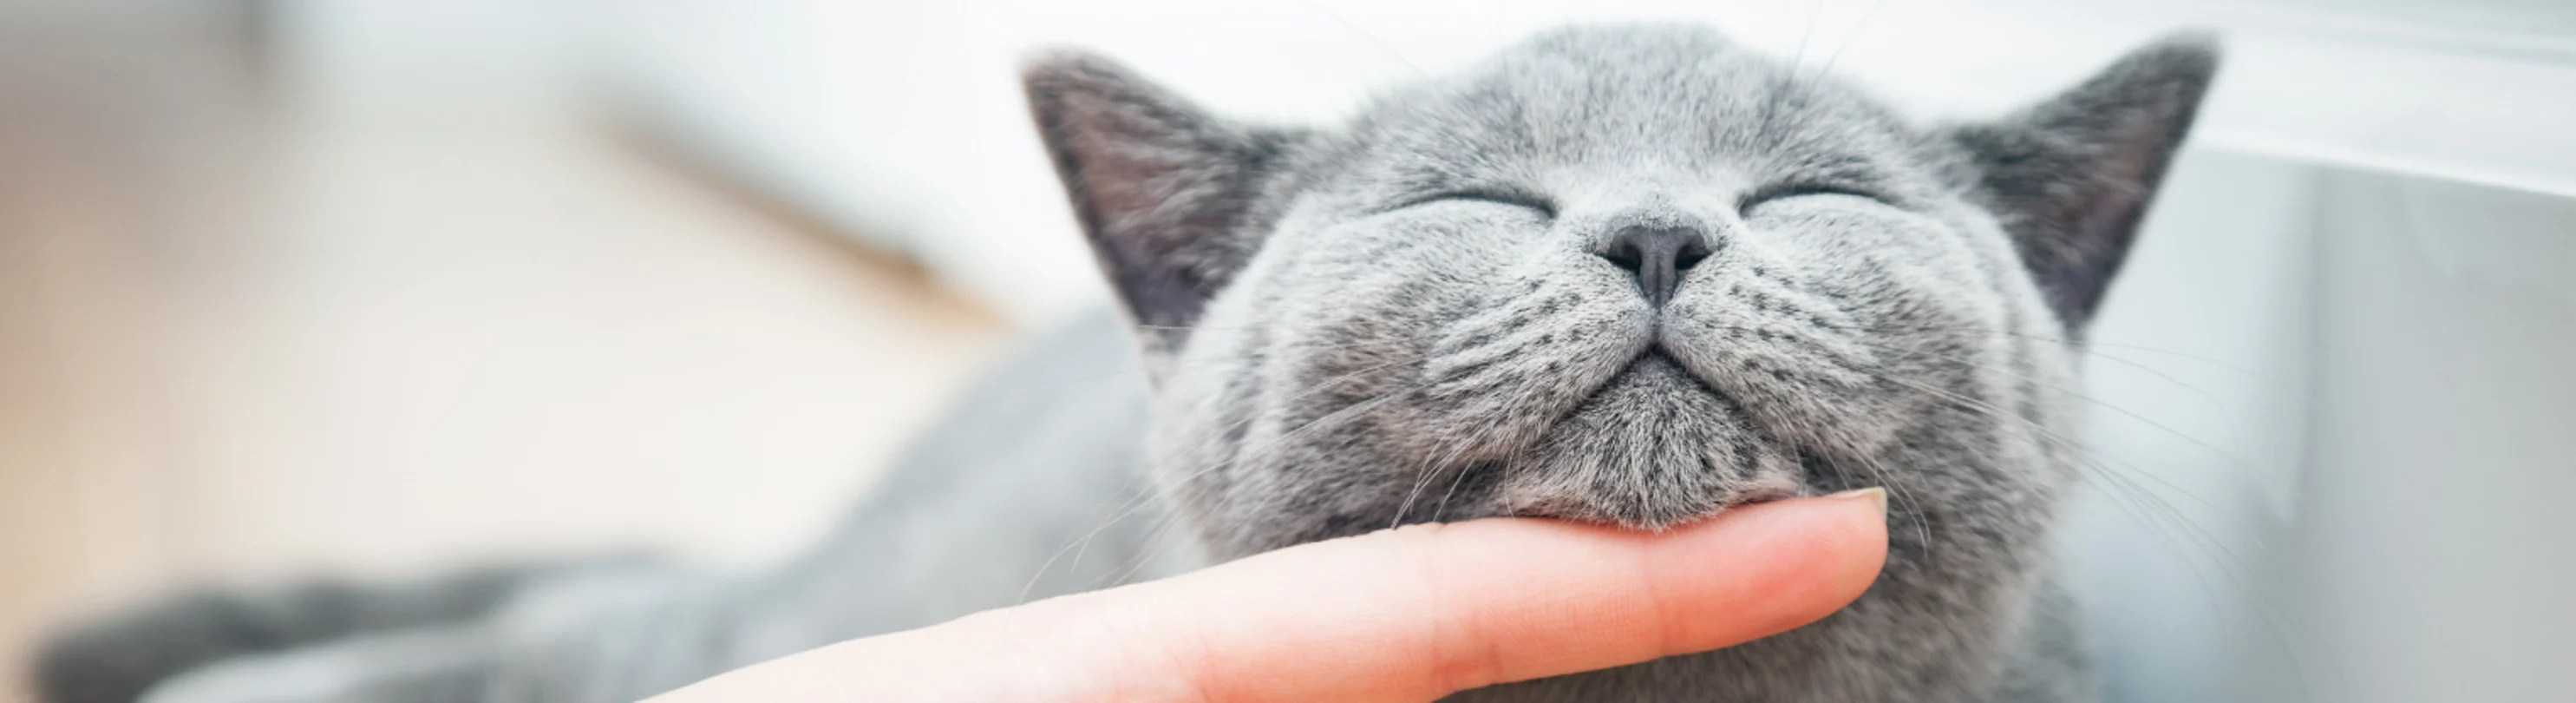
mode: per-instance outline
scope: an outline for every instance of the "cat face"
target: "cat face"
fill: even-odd
[[[1522,44],[1470,73],[1392,94],[1337,131],[1251,129],[1218,121],[1099,59],[1060,55],[1031,65],[1031,102],[1084,226],[1145,341],[1156,384],[1155,470],[1168,496],[1220,557],[1408,523],[1496,515],[1542,515],[1657,529],[1745,502],[1870,485],[1890,486],[1900,519],[1952,526],[2002,508],[2013,530],[2037,534],[2069,471],[2061,394],[2074,383],[2069,340],[2098,300],[2214,66],[2208,47],[2184,40],[2143,50],[2082,87],[2003,123],[1934,130],[1913,127],[1852,90],[1683,27],[1569,29]]]

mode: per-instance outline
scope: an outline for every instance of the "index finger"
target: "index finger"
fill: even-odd
[[[1859,493],[1738,507],[1708,521],[1657,534],[1539,519],[1492,519],[1408,528],[1290,547],[1169,579],[986,612],[930,628],[846,642],[718,677],[656,700],[660,703],[711,700],[1067,700],[1140,701],[1268,700],[1423,701],[1475,687],[1617,666],[1737,644],[1813,622],[1859,597],[1885,559],[1884,494]]]
[[[1181,635],[1161,638],[1179,651],[1138,653],[1163,662],[1203,700],[1429,700],[1458,690],[1642,662],[1660,657],[1715,649],[1774,634],[1823,617],[1858,597],[1876,577],[1887,548],[1879,494],[1786,501],[1734,509],[1715,519],[1659,535],[1528,518],[1417,527],[1266,554],[1141,589],[1127,604],[1151,609],[1131,615]]]

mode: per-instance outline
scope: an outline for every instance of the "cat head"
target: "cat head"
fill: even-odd
[[[1250,127],[1215,117],[1108,61],[1076,53],[1040,56],[1024,73],[1032,110],[1084,230],[1143,342],[1157,399],[1151,451],[1163,489],[1220,556],[1415,522],[1505,514],[1553,516],[1655,529],[1745,502],[1869,485],[1890,485],[1913,516],[1962,508],[1942,496],[2050,503],[2068,471],[2050,436],[2069,413],[2048,389],[2072,386],[2074,340],[2103,295],[2216,67],[2206,38],[2173,38],[2136,51],[2085,83],[2001,121],[1919,128],[1842,83],[1759,56],[1703,29],[1641,26],[1564,29],[1523,43],[1466,73],[1393,92],[1338,129]]]

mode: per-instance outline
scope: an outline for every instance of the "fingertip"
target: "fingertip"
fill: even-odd
[[[1838,587],[1830,589],[1838,597],[1827,599],[1828,605],[1815,617],[1820,618],[1847,605],[1865,593],[1884,568],[1889,546],[1887,527],[1888,494],[1884,488],[1873,487],[1832,495],[1825,499],[1837,504],[1838,529],[1823,532],[1831,543],[1822,551],[1840,557],[1833,562],[1841,568],[1829,582]]]
[[[1817,570],[1819,618],[1850,603],[1864,593],[1884,567],[1888,548],[1887,511],[1888,495],[1884,488],[1873,487],[1789,502],[1809,523],[1799,527],[1809,541],[1789,557],[1804,556],[1810,558],[1809,567]]]
[[[1848,571],[1845,576],[1859,582],[1851,596],[1856,598],[1883,568],[1888,546],[1887,526],[1888,494],[1884,488],[1871,487],[1833,494],[1816,500],[1833,506],[1833,527],[1818,531],[1819,539],[1829,541],[1822,549],[1823,553],[1840,557],[1837,563]]]
[[[1882,487],[1869,487],[1844,491],[1825,496],[1827,499],[1868,500],[1883,518],[1888,508],[1888,495],[1886,489]]]
[[[1678,626],[1667,639],[1665,656],[1719,648],[1769,636],[1819,620],[1857,600],[1877,580],[1887,553],[1886,523],[1877,499],[1866,490],[1824,497],[1792,499],[1740,507],[1657,545],[1651,558],[1659,565],[1650,571],[1668,610],[1664,617]]]

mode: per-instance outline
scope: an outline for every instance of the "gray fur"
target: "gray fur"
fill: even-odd
[[[386,585],[324,580],[280,589],[204,590],[172,598],[148,608],[96,621],[52,640],[39,656],[36,685],[55,703],[115,703],[135,700],[154,682],[215,661],[306,646],[368,632],[436,626],[479,618],[493,611],[527,584],[559,576],[571,569],[556,565],[502,565],[478,569],[423,583]]]
[[[1084,227],[1144,343],[1138,356],[1107,319],[1088,320],[1041,342],[978,388],[900,463],[896,477],[820,550],[777,571],[733,579],[641,574],[544,584],[489,618],[220,664],[169,682],[150,698],[163,703],[294,700],[612,701],[633,699],[742,664],[846,638],[910,627],[1020,600],[1175,573],[1201,563],[1409,522],[1536,514],[1658,530],[1752,501],[1877,485],[1892,491],[1890,560],[1877,585],[1849,608],[1809,627],[1727,650],[1463,693],[1471,701],[2080,701],[2095,697],[2070,610],[2048,579],[2048,532],[2080,460],[2073,446],[2076,333],[2099,300],[2216,64],[2207,39],[2173,39],[2139,52],[2069,93],[1999,123],[1945,127],[1912,125],[1843,84],[1743,51],[1704,29],[1640,26],[1565,29],[1524,43],[1466,74],[1395,91],[1340,129],[1246,128],[1209,115],[1109,62],[1076,54],[1046,55],[1028,67],[1031,106]],[[1684,233],[1698,258],[1642,286],[1614,240],[1636,230]]]

